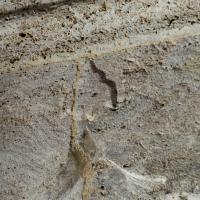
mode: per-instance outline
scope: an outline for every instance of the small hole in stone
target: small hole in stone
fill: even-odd
[[[125,125],[120,125],[122,126],[119,128],[124,129],[127,127]]]
[[[97,96],[97,93],[96,92],[91,95],[93,97]]]
[[[125,164],[124,163],[123,168],[127,168],[130,167],[130,164]]]
[[[22,37],[26,37],[26,34],[24,33],[19,33],[19,36]]]
[[[101,188],[103,190],[106,188],[102,185]]]

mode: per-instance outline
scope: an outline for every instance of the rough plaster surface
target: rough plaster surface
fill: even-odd
[[[32,1],[22,1],[0,0],[0,155],[0,200],[71,200],[86,199],[95,200],[100,199],[113,200],[200,200],[200,63],[200,1],[158,0],[110,1],[55,1],[46,0]]]

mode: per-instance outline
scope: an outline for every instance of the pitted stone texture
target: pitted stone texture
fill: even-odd
[[[200,149],[200,106],[200,75],[199,60],[200,45],[199,4],[192,1],[163,1],[138,0],[136,1],[117,1],[111,4],[100,4],[89,1],[67,1],[53,4],[49,1],[39,1],[39,5],[32,1],[26,1],[27,4],[34,5],[34,10],[24,6],[25,10],[17,7],[25,5],[9,1],[0,1],[0,5],[7,6],[7,11],[1,14],[0,29],[0,127],[0,199],[11,200],[15,199],[38,200],[56,199],[63,200],[82,199],[82,187],[86,184],[81,177],[78,162],[70,152],[71,119],[72,115],[71,110],[73,98],[72,85],[75,78],[76,66],[80,65],[81,75],[78,83],[77,114],[78,130],[77,141],[91,158],[96,173],[93,178],[90,199],[120,199],[154,199],[159,200],[170,199],[200,199],[200,161],[199,157]],[[113,85],[118,90],[114,97],[118,100],[117,107],[113,106],[112,99]],[[98,72],[92,69],[91,62],[95,65]],[[89,131],[90,135],[84,136],[85,130]],[[46,2],[50,4],[45,8],[42,4]],[[14,4],[17,9],[12,10]]]

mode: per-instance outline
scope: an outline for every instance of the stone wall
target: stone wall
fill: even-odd
[[[151,0],[107,1],[54,1],[48,0],[30,1],[22,1],[0,0],[0,153],[0,200],[73,200],[84,199],[97,200],[101,199],[110,200],[161,200],[182,199],[195,200],[200,199],[200,77],[200,10],[199,1]]]

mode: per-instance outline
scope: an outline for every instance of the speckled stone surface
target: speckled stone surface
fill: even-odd
[[[162,0],[108,1],[104,2],[100,1],[4,1],[0,0],[0,158],[0,200],[88,200],[113,200],[200,200],[200,194],[200,51],[200,6],[198,1],[166,1]],[[89,179],[84,178],[89,174],[88,170],[75,154],[71,146],[73,123],[77,125],[76,145],[83,150],[93,168],[94,173]],[[81,76],[77,77],[77,65]],[[74,90],[76,84],[77,97]]]

